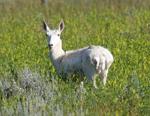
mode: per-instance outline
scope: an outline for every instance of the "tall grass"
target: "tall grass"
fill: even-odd
[[[28,0],[24,1],[16,0],[0,0],[0,62],[0,115],[79,115],[149,115],[150,111],[149,105],[150,83],[150,52],[150,4],[149,0],[113,0],[115,1],[107,0],[106,1],[100,0],[67,0],[55,1],[49,0],[47,4],[41,4],[41,1]],[[109,49],[113,53],[115,60],[108,74],[108,82],[104,88],[99,78],[98,81],[99,89],[95,90],[90,83],[81,83],[72,79],[64,81],[57,75],[48,57],[48,53],[47,42],[42,27],[42,21],[43,19],[47,21],[52,28],[56,28],[60,20],[63,19],[65,23],[65,29],[62,34],[63,48],[66,50],[79,48],[93,44],[97,45],[101,45]]]

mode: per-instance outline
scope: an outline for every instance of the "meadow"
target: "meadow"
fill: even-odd
[[[38,0],[0,0],[0,116],[6,116],[19,115],[30,116],[35,115],[39,116],[43,115],[58,116],[115,116],[120,116],[146,116],[150,115],[150,0],[77,0],[49,0],[45,4]],[[109,71],[106,86],[103,86],[102,81],[98,78],[98,85],[99,89],[94,88],[91,83],[85,83],[81,86],[78,76],[74,75],[75,79],[63,80],[59,77],[50,61],[48,52],[47,41],[42,26],[42,21],[46,20],[51,28],[56,28],[57,27],[61,19],[63,19],[65,24],[65,28],[62,34],[63,48],[67,50],[75,49],[94,44],[103,46],[109,49],[112,53],[114,57],[114,62]]]

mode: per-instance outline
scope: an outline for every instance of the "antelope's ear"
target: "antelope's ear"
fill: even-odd
[[[46,32],[49,31],[50,31],[50,29],[45,21],[43,21],[43,28]]]
[[[59,30],[61,33],[64,29],[64,22],[65,21],[61,20],[59,26]]]

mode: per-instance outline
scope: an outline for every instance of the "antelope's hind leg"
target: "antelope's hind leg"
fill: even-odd
[[[85,65],[87,66],[83,66],[83,71],[85,75],[88,80],[89,81],[93,81],[93,86],[96,88],[98,88],[96,84],[96,81],[95,70],[93,66],[91,66]]]
[[[101,80],[102,79],[104,86],[106,83],[107,79],[108,69],[106,70],[101,71],[100,76]]]

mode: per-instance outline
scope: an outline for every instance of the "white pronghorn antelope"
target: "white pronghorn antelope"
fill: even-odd
[[[43,21],[43,26],[47,36],[48,42],[48,46],[50,50],[50,55],[51,61],[53,64],[58,74],[63,74],[68,75],[73,74],[79,71],[79,73],[80,73],[86,76],[88,80],[93,80],[93,85],[96,89],[97,87],[96,82],[96,78],[95,74],[98,74],[101,78],[103,82],[104,86],[106,83],[108,70],[113,62],[114,59],[113,58],[112,54],[107,49],[100,46],[93,46],[95,45],[90,46],[75,50],[68,51],[64,51],[62,48],[62,41],[60,38],[60,36],[64,28],[64,23],[62,20],[59,25],[58,29],[53,30],[49,28],[45,21],[44,23]]]

